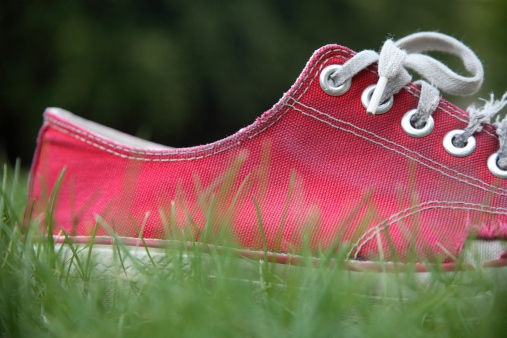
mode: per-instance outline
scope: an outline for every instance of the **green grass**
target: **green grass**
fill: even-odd
[[[199,247],[187,248],[175,247],[167,249],[162,259],[137,260],[121,243],[115,246],[116,268],[106,275],[96,264],[97,245],[73,246],[63,251],[52,239],[36,240],[39,230],[33,223],[27,228],[21,225],[26,209],[26,175],[5,166],[0,197],[0,333],[2,337],[35,336],[79,337],[152,336],[239,337],[409,337],[432,336],[475,337],[504,336],[507,331],[507,292],[505,276],[478,271],[463,273],[441,273],[437,269],[423,282],[413,273],[354,273],[344,270],[340,262],[331,266],[305,267],[278,266],[271,263],[236,258],[232,253],[205,253]],[[126,277],[124,266],[131,263],[130,277]]]

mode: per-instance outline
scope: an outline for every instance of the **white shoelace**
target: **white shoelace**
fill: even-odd
[[[408,36],[395,42],[388,40],[384,43],[380,53],[370,50],[360,52],[346,62],[340,69],[329,77],[336,86],[342,84],[373,63],[378,62],[379,80],[368,105],[367,110],[368,114],[375,114],[380,103],[388,100],[411,82],[412,77],[405,69],[410,69],[418,73],[424,79],[414,82],[421,87],[421,93],[416,112],[410,122],[417,129],[424,127],[430,115],[434,113],[440,100],[440,90],[448,94],[462,96],[475,94],[482,84],[484,76],[484,70],[481,62],[472,50],[455,38],[437,32],[420,32]],[[492,117],[507,105],[507,92],[500,100],[495,101],[493,95],[480,109],[475,105],[470,106],[467,110],[470,116],[469,126],[462,133],[454,137],[452,143],[459,148],[463,148],[467,143],[468,138],[475,133],[481,131],[484,123],[490,122]],[[422,53],[431,51],[442,52],[452,54],[460,58],[467,70],[471,75],[467,77],[458,74],[436,59]],[[507,119],[501,119],[497,118],[496,123],[500,146],[497,163],[498,167],[503,170],[507,170]]]

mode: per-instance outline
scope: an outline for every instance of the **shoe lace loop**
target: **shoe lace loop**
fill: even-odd
[[[433,32],[421,32],[410,35],[395,42],[389,38],[383,45],[379,53],[368,49],[358,53],[344,64],[341,69],[331,75],[333,82],[338,85],[350,79],[366,67],[378,62],[378,68],[379,80],[367,108],[367,112],[373,115],[377,110],[378,105],[387,100],[411,82],[412,78],[407,69],[413,70],[423,78],[414,83],[422,87],[417,109],[410,122],[417,129],[424,127],[429,116],[433,114],[440,101],[440,91],[448,94],[462,96],[475,94],[481,86],[484,78],[484,70],[481,62],[472,50],[460,41],[444,34]],[[460,135],[456,136],[452,142],[457,147],[461,148],[465,146],[469,137],[482,130],[484,123],[490,122],[493,116],[498,114],[507,104],[507,91],[500,100],[494,100],[492,93],[489,101],[485,99],[482,108],[475,105],[468,107],[469,117],[469,124]],[[507,171],[507,119],[497,117],[495,124],[500,143],[499,158],[497,162],[499,168]],[[458,74],[441,62],[430,56],[422,53],[434,51],[452,54],[460,58],[470,75],[466,76]]]

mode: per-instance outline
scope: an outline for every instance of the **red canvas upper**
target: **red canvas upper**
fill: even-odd
[[[488,157],[498,150],[498,140],[493,126],[487,124],[483,131],[476,134],[477,148],[470,156],[459,158],[449,155],[442,146],[443,136],[453,129],[465,129],[469,114],[442,99],[434,114],[435,128],[429,135],[421,139],[409,137],[401,128],[401,118],[407,111],[417,107],[420,89],[412,83],[394,96],[394,105],[387,113],[376,116],[367,115],[360,99],[364,88],[379,81],[375,67],[369,67],[353,77],[351,89],[342,96],[329,96],[319,86],[319,73],[329,64],[342,64],[356,53],[337,45],[328,45],[315,52],[295,84],[272,109],[266,112],[252,124],[233,135],[217,142],[197,147],[174,149],[142,149],[114,142],[66,119],[51,108],[46,110],[32,169],[29,191],[31,198],[36,200],[35,213],[41,220],[46,215],[47,197],[64,167],[65,171],[58,193],[53,215],[56,233],[62,228],[73,236],[90,236],[99,216],[122,237],[139,237],[135,222],[145,238],[166,239],[182,231],[195,240],[202,239],[206,222],[216,234],[223,230],[238,244],[245,248],[262,249],[261,219],[268,251],[297,252],[307,244],[314,253],[331,247],[346,247],[352,259],[392,258],[393,251],[399,259],[407,259],[410,252],[415,252],[419,260],[448,259],[449,255],[458,256],[466,238],[472,235],[490,239],[507,236],[507,182],[491,174],[486,165]],[[108,230],[101,225],[97,236],[109,236]]]

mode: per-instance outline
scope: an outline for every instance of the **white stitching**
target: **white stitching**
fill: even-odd
[[[416,161],[449,177],[474,186],[500,195],[507,196],[507,194],[499,194],[496,190],[507,192],[507,190],[502,188],[496,187],[486,183],[476,178],[469,176],[447,167],[424,156],[401,145],[381,137],[371,132],[356,126],[352,123],[343,121],[322,112],[314,108],[305,105],[292,98],[295,103],[319,114],[323,115],[332,120],[352,127],[363,132],[374,136],[381,140],[399,147],[406,151],[411,153],[427,161],[456,174],[480,183],[495,190],[488,190],[482,187],[467,181],[461,180],[427,164],[416,159],[404,153],[389,147],[381,143],[374,141],[368,137],[362,136],[346,129],[344,129],[326,121],[322,120],[311,114],[306,113],[292,105],[286,104],[297,110],[304,114],[312,117],[331,126],[354,134],[384,147]]]
[[[428,202],[421,203],[405,209],[393,215],[379,223],[375,226],[371,228],[362,235],[356,242],[354,246],[350,249],[349,256],[356,246],[370,233],[386,222],[393,223],[399,220],[399,218],[393,221],[392,219],[401,215],[408,211],[413,210],[422,206],[425,206],[433,204],[439,204],[458,205],[473,206],[488,209],[502,211],[507,214],[507,209],[500,207],[492,207],[473,203],[465,202],[436,201],[426,201]],[[373,238],[376,233],[371,237]],[[476,210],[481,210],[479,209],[473,209]],[[420,210],[425,210],[424,208]]]
[[[292,106],[294,110],[301,112],[304,116],[305,115],[327,124],[332,127],[352,134],[388,149],[417,162],[446,176],[461,182],[492,193],[503,196],[507,196],[507,194],[501,193],[496,192],[498,191],[491,190],[486,188],[458,178],[444,172],[412,157],[402,152],[395,149],[389,147],[379,142],[373,140],[365,136],[359,134],[353,131],[345,129],[341,127],[335,125],[327,121],[321,119],[311,114],[305,112]],[[504,190],[499,188],[493,187],[497,189]]]
[[[133,160],[147,161],[162,162],[172,162],[179,161],[194,160],[203,158],[218,154],[231,148],[237,145],[236,144],[232,144],[228,147],[221,149],[218,151],[210,153],[205,155],[186,158],[146,158],[130,156],[125,155],[104,147],[98,144],[84,138],[78,135],[72,133],[65,129],[55,125],[54,124],[53,128],[71,136],[77,139],[100,149],[101,150],[106,151],[114,155],[118,156],[122,158]]]
[[[171,151],[169,148],[167,152],[159,152],[147,150],[143,151],[137,151],[133,149],[123,147],[107,141],[97,137],[93,135],[54,118],[47,115],[46,120],[52,124],[55,124],[67,129],[69,129],[76,133],[80,134],[104,144],[109,146],[129,153],[133,153],[142,155],[159,156],[167,155],[171,155]],[[173,155],[188,154],[198,152],[195,150],[193,151],[182,151],[174,152]],[[208,151],[213,149],[214,145],[213,144],[204,149],[200,149],[200,151]]]
[[[376,236],[375,235],[389,226],[406,218],[426,210],[437,209],[460,210],[468,210],[485,212],[492,214],[507,215],[507,209],[503,208],[490,207],[488,206],[478,204],[463,202],[430,201],[413,206],[397,213],[377,224],[377,225],[370,229],[361,236],[352,247],[348,253],[348,257],[355,251],[354,259],[356,259],[363,246]],[[414,210],[414,211],[400,217],[399,216],[410,210]],[[366,236],[372,232],[373,232],[367,239]],[[456,205],[465,205],[461,207]],[[432,204],[438,204],[439,205],[429,205]],[[424,206],[423,209],[419,207]],[[364,239],[365,241],[361,243]],[[446,204],[448,205],[441,205]]]

